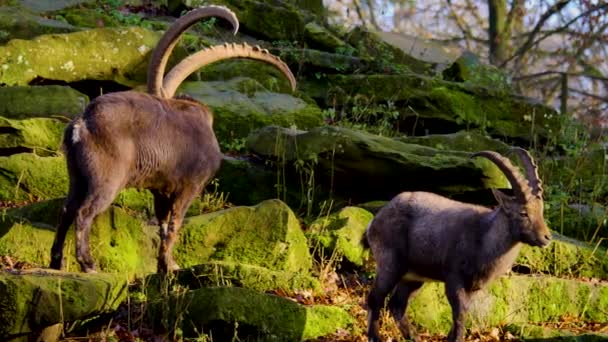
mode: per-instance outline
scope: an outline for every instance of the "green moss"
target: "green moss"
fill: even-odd
[[[496,95],[505,94],[509,93],[512,86],[510,76],[503,71],[492,65],[485,65],[480,62],[477,56],[467,50],[448,68],[443,71],[444,79],[457,82],[463,82],[466,84],[487,89]]]
[[[295,273],[284,271],[274,271],[264,267],[253,265],[232,262],[212,261],[183,269],[175,273],[175,278],[177,283],[190,289],[194,289],[207,286],[235,286],[248,288],[263,292],[280,289],[285,291],[304,290],[312,290],[316,293],[321,292],[321,286],[318,280],[307,274],[301,273]],[[153,289],[158,287],[151,282],[159,283],[160,279],[159,275],[151,275],[146,283],[148,284],[148,288]]]
[[[159,38],[159,33],[135,27],[125,28],[100,28],[67,34],[45,35],[39,36],[32,40],[14,40],[0,47],[0,83],[8,85],[26,85],[31,81],[38,77],[69,82],[86,79],[111,80],[127,85],[131,85],[145,81],[145,71],[151,50],[156,44]]]
[[[494,282],[486,289],[480,291],[474,295],[467,322],[467,326],[482,329],[500,325],[511,324],[557,322],[564,316],[574,316],[584,320],[600,322],[606,322],[607,318],[605,313],[608,308],[608,287],[605,283],[587,282],[546,277],[511,276],[501,278]],[[419,294],[415,297],[409,310],[412,322],[432,333],[447,333],[452,323],[451,316],[451,310],[445,298],[443,283],[431,283],[423,286]]]
[[[252,130],[272,124],[288,127],[294,125],[299,128],[310,128],[322,124],[321,113],[319,107],[289,95],[264,91],[258,91],[263,88],[256,82],[247,78],[237,78],[226,82],[186,82],[180,86],[180,91],[185,93],[210,106],[214,114],[214,129],[219,141],[229,141],[236,138],[245,138]]]
[[[268,89],[269,91],[287,93],[291,92],[291,87],[289,82],[281,72],[274,66],[258,61],[242,59],[236,60],[227,60],[218,62],[204,67],[200,72],[200,79],[203,81],[228,81],[234,78],[241,77],[245,77],[253,79],[261,85],[254,89],[261,90]]]
[[[31,117],[47,117],[56,115],[73,117],[82,112],[89,101],[87,96],[67,86],[51,85],[47,86],[4,87],[0,87],[0,115],[12,119],[23,119]]]
[[[213,334],[214,340],[229,340],[235,336],[240,340],[273,341],[299,341],[312,339],[333,333],[338,329],[343,328],[352,323],[352,318],[341,308],[316,305],[312,306],[304,306],[282,297],[260,293],[250,289],[225,287],[215,288],[206,288],[190,291],[184,294],[175,294],[168,298],[162,297],[153,302],[148,313],[153,319],[155,326],[180,327],[186,337],[197,337],[201,332]]]
[[[7,149],[29,150],[39,155],[51,154],[57,151],[61,144],[61,140],[65,123],[55,119],[45,118],[37,118],[18,120],[13,120],[0,117],[0,128],[4,133],[0,135],[0,150]]]
[[[22,153],[6,157],[0,157],[0,200],[23,200],[46,199],[55,198],[63,196],[67,193],[68,181],[67,171],[63,157],[40,157],[34,154],[28,153]]]
[[[56,12],[56,15],[62,16],[66,21],[72,25],[79,27],[95,28],[98,27],[113,27],[120,26],[120,23],[115,19],[97,9],[87,8],[82,7],[80,8],[72,8]]]
[[[121,275],[105,274],[73,274],[42,270],[29,270],[21,273],[0,272],[0,337],[5,338],[9,336],[38,331],[42,328],[58,323],[71,322],[88,318],[117,309],[118,305],[126,298],[127,286],[125,277]]]
[[[553,241],[546,250],[524,245],[515,263],[526,267],[533,273],[543,273],[558,276],[572,277],[576,278],[585,277],[604,279],[608,279],[608,254],[604,248],[599,248],[571,239],[565,237],[557,233],[553,233]]]
[[[415,120],[431,132],[464,129],[481,128],[494,135],[528,140],[535,136],[554,138],[555,132],[560,132],[563,123],[555,110],[538,102],[512,94],[494,95],[483,87],[471,87],[459,83],[447,82],[414,74],[409,73],[402,75],[328,75],[326,79],[318,81],[306,80],[299,87],[316,100],[322,101],[329,107],[340,103],[351,107],[353,99],[367,99],[370,103],[405,102],[412,110],[402,111],[403,127],[411,127],[411,121]]]
[[[77,31],[78,29],[64,22],[40,17],[26,10],[14,7],[2,6],[0,9],[0,44],[4,44],[12,39],[29,39],[42,34],[61,33],[65,33]]]
[[[239,19],[240,25],[257,37],[269,40],[301,40],[303,36],[305,24],[314,19],[311,14],[296,7],[286,2],[269,2],[250,0],[222,0],[213,2],[213,4],[224,5],[233,10]],[[194,7],[209,4],[207,0],[185,0],[184,3],[189,6]]]
[[[400,141],[432,147],[441,150],[452,150],[474,152],[485,150],[491,150],[505,154],[510,150],[510,146],[499,140],[490,137],[478,131],[467,131],[463,130],[458,132],[450,134],[439,134],[420,136],[410,136],[397,138]]]
[[[118,272],[131,277],[155,271],[156,267],[156,250],[154,246],[156,237],[156,229],[147,229],[141,221],[132,217],[117,207],[111,207],[107,211],[96,218],[91,229],[90,240],[91,252],[99,270],[106,272]],[[8,210],[0,219],[0,255],[10,255],[17,260],[25,261],[40,266],[47,266],[50,261],[50,250],[55,234],[54,230],[63,201],[57,200],[37,203],[23,208]],[[64,250],[66,270],[76,271],[80,270],[74,255],[74,233],[72,227],[68,232]]]
[[[305,36],[308,42],[313,46],[326,50],[334,51],[338,48],[347,46],[345,42],[336,36],[324,27],[315,22],[310,22],[304,26]]]
[[[307,233],[312,249],[318,242],[325,251],[324,255],[329,256],[335,253],[356,265],[363,266],[368,254],[363,248],[360,242],[365,232],[367,226],[373,218],[373,214],[364,209],[355,207],[345,207],[337,213],[324,217],[318,219],[311,224]]]
[[[265,267],[271,270],[308,273],[312,265],[312,260],[308,250],[306,239],[294,214],[285,204],[278,200],[267,200],[254,207],[236,207],[221,211],[189,218],[185,223],[181,231],[179,242],[176,246],[174,254],[178,263],[183,267],[188,267],[196,265],[212,260],[249,264]]]

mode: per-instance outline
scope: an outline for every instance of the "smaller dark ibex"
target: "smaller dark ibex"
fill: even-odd
[[[74,221],[76,236],[76,256],[83,272],[95,272],[95,264],[89,249],[89,234],[93,220],[97,215],[107,209],[119,192],[127,186],[150,189],[154,197],[155,214],[159,222],[161,239],[158,258],[158,269],[161,273],[178,267],[172,256],[172,248],[188,207],[220,167],[222,156],[213,128],[213,115],[206,106],[192,99],[173,96],[180,83],[194,71],[212,62],[237,57],[255,59],[274,65],[289,79],[292,89],[295,89],[295,78],[285,63],[265,50],[243,44],[227,44],[202,50],[180,62],[163,78],[164,71],[169,55],[182,33],[199,19],[210,16],[219,16],[231,22],[237,33],[238,21],[233,12],[221,6],[208,6],[193,10],[177,20],[161,38],[151,58],[148,71],[148,93],[128,91],[105,94],[96,98],[88,105],[83,114],[69,123],[65,130],[63,142],[70,182],[69,189],[51,251],[51,268],[62,269],[63,248],[68,228]]]
[[[404,337],[416,340],[406,314],[408,303],[425,281],[440,281],[445,283],[446,296],[452,308],[453,323],[447,341],[462,341],[464,337],[464,325],[471,295],[495,278],[509,270],[518,254],[522,243],[545,248],[550,243],[551,235],[544,221],[543,212],[542,183],[538,176],[536,164],[527,151],[519,148],[513,148],[521,160],[527,175],[527,183],[513,163],[496,152],[486,151],[475,153],[472,157],[485,157],[497,165],[512,185],[513,197],[493,188],[493,193],[499,204],[494,210],[485,207],[456,201],[432,193],[422,192],[405,192],[396,196],[380,210],[367,229],[362,243],[371,248],[376,264],[376,278],[367,299],[368,311],[368,341],[380,341],[379,330],[379,316],[386,297],[391,293],[388,308]]]

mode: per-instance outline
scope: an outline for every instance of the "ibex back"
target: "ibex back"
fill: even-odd
[[[182,33],[199,19],[212,15],[219,16],[231,22],[236,32],[239,22],[234,14],[224,7],[208,6],[191,11],[176,21],[161,39],[151,58],[148,76],[148,94],[132,91],[112,93],[98,97],[89,104],[82,115],[74,119],[64,131],[63,145],[70,179],[69,192],[64,206],[51,252],[51,268],[61,269],[63,261],[63,247],[69,226],[74,222],[76,233],[76,256],[83,272],[95,272],[95,264],[89,250],[89,234],[94,218],[108,207],[120,191],[126,187],[148,188],[153,193],[155,214],[159,222],[161,242],[158,258],[158,271],[165,272],[178,267],[172,256],[172,249],[187,208],[220,167],[222,156],[213,128],[213,115],[206,106],[190,98],[172,98],[177,86],[190,74],[204,65],[223,59],[241,57],[260,60],[273,65],[283,72],[295,89],[295,79],[285,64],[267,51],[245,45],[227,44],[203,50],[183,60],[163,79],[164,70],[170,53]]]
[[[498,206],[493,209],[452,200],[435,194],[424,192],[405,192],[398,195],[379,211],[368,227],[363,242],[371,248],[376,264],[376,278],[367,299],[368,311],[368,341],[380,341],[379,330],[379,315],[387,295],[391,294],[388,308],[405,338],[416,338],[406,315],[408,303],[425,281],[438,281],[445,282],[446,295],[452,308],[453,325],[448,336],[448,341],[462,341],[464,336],[464,322],[472,293],[484,287],[488,282],[509,270],[518,254],[521,243],[543,247],[550,243],[551,234],[543,219],[542,185],[537,173],[537,168],[531,156],[524,149],[514,148],[521,159],[527,175],[527,182],[511,162],[496,152],[482,151],[473,155],[487,158],[496,164],[510,181],[513,189],[513,196],[493,189]]]

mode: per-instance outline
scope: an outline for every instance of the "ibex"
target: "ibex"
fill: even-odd
[[[196,9],[179,18],[161,38],[151,58],[148,71],[148,93],[128,91],[105,94],[94,99],[81,115],[68,124],[64,132],[63,144],[69,176],[69,191],[62,211],[51,252],[50,268],[61,269],[63,261],[63,247],[69,226],[75,222],[77,260],[83,272],[95,272],[95,264],[89,249],[89,235],[92,222],[97,215],[107,209],[120,191],[126,187],[148,188],[153,194],[155,213],[160,225],[160,243],[157,268],[162,272],[179,268],[172,256],[172,249],[186,211],[190,204],[220,167],[222,156],[213,129],[213,115],[206,106],[192,99],[173,96],[180,83],[193,72],[207,64],[220,60],[238,57],[257,59],[274,65],[289,79],[292,89],[295,89],[295,78],[285,63],[267,51],[245,45],[227,44],[202,50],[178,63],[163,80],[163,75],[169,55],[183,32],[202,17],[217,16],[230,21],[236,34],[239,22],[233,12],[224,7],[208,6]]]
[[[368,341],[380,341],[379,331],[379,315],[387,295],[391,293],[388,308],[404,337],[416,340],[406,314],[408,303],[425,281],[440,281],[445,283],[446,295],[452,309],[453,324],[448,336],[448,341],[462,341],[464,337],[464,325],[471,295],[495,278],[509,270],[518,254],[522,243],[545,248],[550,242],[551,234],[543,219],[542,183],[538,176],[536,163],[526,150],[513,148],[521,160],[527,175],[527,183],[516,167],[506,158],[496,152],[486,151],[475,153],[471,157],[485,157],[497,165],[511,183],[513,191],[513,196],[494,189],[493,193],[499,205],[493,209],[452,200],[432,193],[422,192],[404,192],[396,196],[380,210],[368,227],[362,242],[371,249],[376,263],[376,278],[367,299],[368,311]]]

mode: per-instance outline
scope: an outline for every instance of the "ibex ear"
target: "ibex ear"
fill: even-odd
[[[515,198],[512,196],[506,194],[499,190],[493,189],[491,189],[493,194],[495,198],[502,207],[507,208],[507,209],[512,207],[514,202],[515,202]]]

